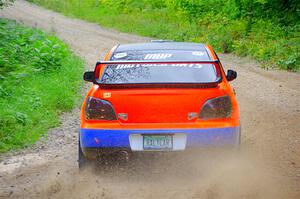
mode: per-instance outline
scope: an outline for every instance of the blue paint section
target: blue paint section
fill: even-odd
[[[183,133],[187,135],[187,143],[186,147],[211,146],[236,145],[240,142],[239,141],[240,127],[229,127],[225,128],[217,128],[195,129],[168,129],[134,130],[125,130],[123,129],[119,130],[103,129],[81,129],[80,133],[81,145],[83,147],[94,147],[98,148],[115,147],[119,147],[130,148],[129,139],[129,134],[170,134]]]

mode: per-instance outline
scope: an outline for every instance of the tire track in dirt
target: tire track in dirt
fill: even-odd
[[[243,150],[237,156],[231,153],[210,151],[202,151],[195,153],[149,156],[140,155],[127,165],[108,165],[101,169],[92,168],[84,173],[78,175],[77,164],[77,133],[79,125],[79,107],[61,116],[61,126],[49,131],[47,140],[43,139],[32,148],[13,154],[4,154],[0,156],[0,198],[105,198],[300,198],[300,90],[300,74],[280,71],[268,71],[258,68],[255,62],[246,58],[241,58],[231,55],[220,55],[221,59],[226,68],[232,68],[238,71],[238,79],[232,83],[236,90],[240,105],[242,121],[242,138]],[[17,1],[14,6],[7,8],[0,12],[0,16],[14,19],[27,25],[40,28],[54,33],[69,44],[74,51],[86,60],[88,69],[93,68],[96,61],[103,57],[105,52],[118,43],[127,43],[149,41],[150,39],[122,33],[102,28],[95,24],[68,18],[23,1]],[[91,84],[85,84],[82,93],[83,95]]]

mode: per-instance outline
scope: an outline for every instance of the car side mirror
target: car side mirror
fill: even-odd
[[[237,72],[233,70],[228,70],[227,73],[226,77],[227,81],[231,81],[237,78]]]
[[[86,81],[90,82],[94,82],[95,78],[94,71],[88,71],[84,73],[83,79]]]

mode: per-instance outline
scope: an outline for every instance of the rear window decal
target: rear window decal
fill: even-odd
[[[204,56],[205,55],[204,52],[200,51],[196,51],[192,52],[192,55],[197,56]]]
[[[206,51],[200,50],[136,50],[138,51],[133,50],[131,51],[123,51],[115,52],[113,56],[112,55],[111,60],[171,60],[169,61],[174,60],[174,61],[179,60],[200,61],[211,60],[209,56]]]
[[[196,63],[198,62],[211,60],[208,53],[206,51],[198,49],[190,50],[175,50],[171,49],[165,50],[154,50],[139,50],[117,51],[112,55],[111,60],[121,61],[125,60],[134,62],[141,60],[147,61],[150,63],[129,63],[111,64],[107,64],[101,79],[101,83],[112,84],[137,83],[202,83],[215,82],[218,78],[214,64]],[[158,61],[169,61],[175,63],[160,63]],[[178,60],[182,61],[186,60],[187,63],[176,63]],[[152,63],[153,61],[157,61],[158,63]],[[190,63],[187,61],[196,61]]]
[[[170,67],[168,66],[175,67],[182,67],[193,68],[200,69],[202,68],[202,64],[119,64],[115,66],[115,68],[116,70],[123,69],[135,68],[142,67]]]
[[[172,57],[172,54],[166,53],[162,54],[163,53],[159,54],[146,54],[144,58],[146,60],[164,60],[168,58]]]
[[[123,58],[127,56],[127,53],[123,52],[124,53],[118,53],[114,55],[114,58],[118,59]]]

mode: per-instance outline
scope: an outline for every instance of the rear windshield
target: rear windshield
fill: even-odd
[[[101,83],[108,84],[123,84],[146,83],[207,83],[216,82],[218,79],[215,67],[213,64],[190,64],[121,64],[107,65],[101,79]],[[117,52],[113,54],[111,60],[116,61],[130,60],[159,61],[180,61],[184,60],[193,61],[208,61],[210,58],[206,51],[192,51],[166,50],[160,51],[154,50],[156,51],[137,51]]]

